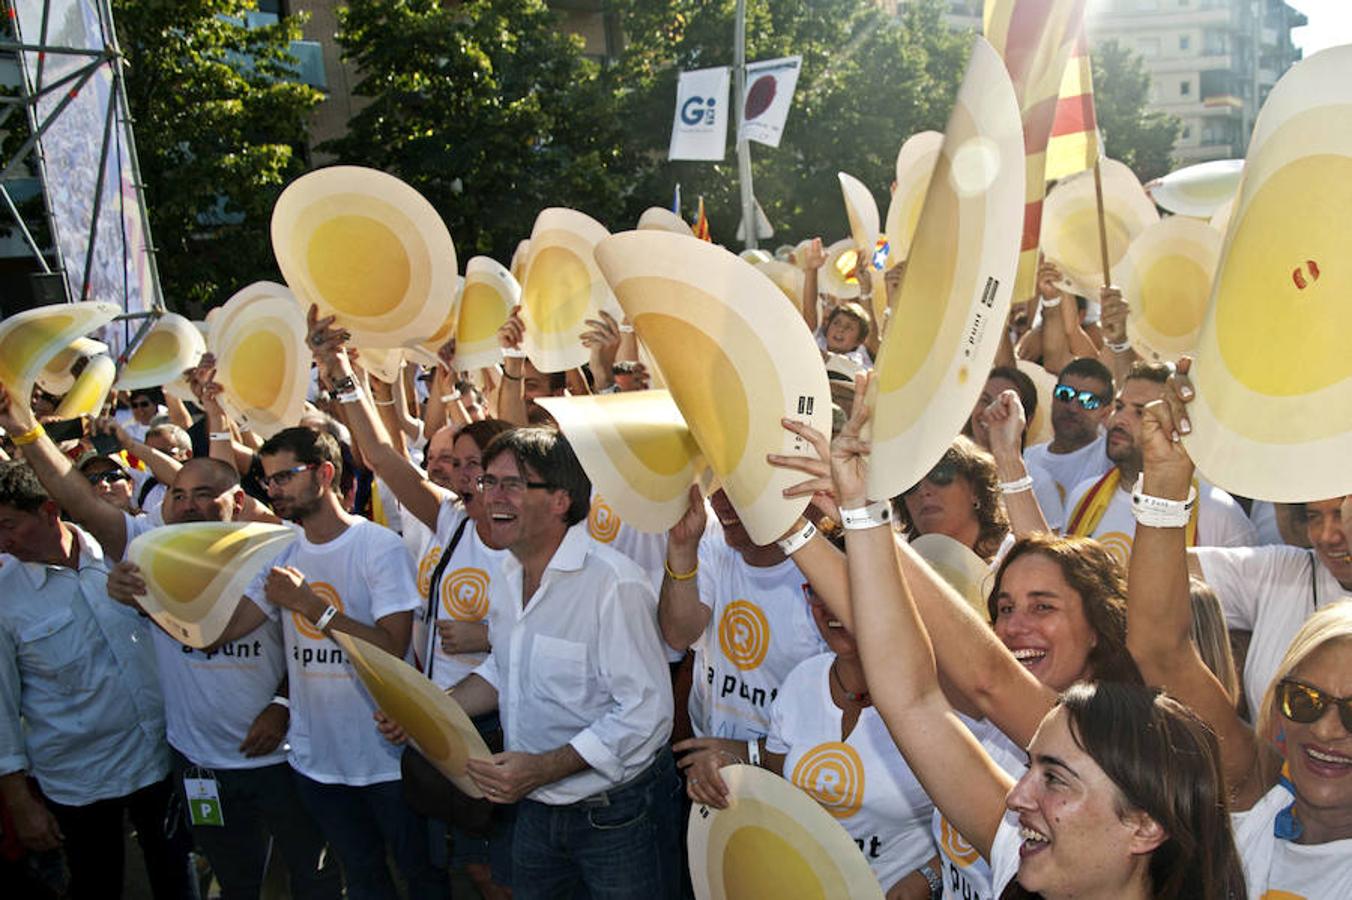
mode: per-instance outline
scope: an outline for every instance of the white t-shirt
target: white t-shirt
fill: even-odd
[[[1071,507],[1067,501],[1072,491],[1085,480],[1099,478],[1113,466],[1106,454],[1106,436],[1101,432],[1096,439],[1078,450],[1063,454],[1050,452],[1050,442],[1027,447],[1024,452],[1025,463],[1029,468],[1036,466],[1046,471],[1052,478],[1058,490],[1063,508],[1068,511]]]
[[[380,737],[372,717],[375,708],[339,646],[314,629],[312,622],[288,610],[279,610],[285,637],[291,706],[289,763],[301,774],[319,782],[362,786],[399,779],[401,749]],[[312,589],[351,618],[370,625],[391,614],[418,609],[419,603],[412,562],[395,532],[361,519],[333,540],[320,545],[309,542],[302,533],[281,555],[275,565],[295,567],[304,574]],[[248,596],[264,610],[272,610],[261,588],[266,571],[251,585]]]
[[[1273,546],[1230,548],[1199,548],[1195,551],[1205,580],[1216,592],[1230,629],[1252,631],[1252,637],[1244,665],[1243,677],[1245,693],[1251,709],[1256,709],[1276,672],[1292,639],[1312,612],[1349,594],[1310,550],[1283,545]]]
[[[1275,786],[1249,810],[1231,814],[1237,850],[1241,858],[1249,897],[1255,900],[1329,900],[1352,897],[1352,838],[1319,844],[1302,844],[1276,837],[1274,826],[1278,814],[1292,803],[1292,794],[1281,784]]]
[[[1253,526],[1238,503],[1227,492],[1199,480],[1198,489],[1200,507],[1198,511],[1197,546],[1242,547],[1255,545],[1257,538]],[[1125,567],[1129,560],[1134,539],[1136,522],[1131,510],[1131,485],[1119,486],[1091,536],[1104,545]],[[1068,528],[1078,501],[1100,480],[1092,477],[1078,485],[1065,507]]]
[[[698,589],[700,601],[712,611],[708,626],[693,646],[695,656],[688,711],[695,735],[747,740],[767,735],[770,725],[770,708],[784,679],[799,663],[828,650],[809,611],[803,576],[791,559],[763,569],[751,566],[719,536],[704,536],[699,547]]]
[[[992,874],[990,865],[945,818],[936,807],[931,820],[932,838],[940,853],[946,897],[958,897],[964,900],[994,900],[1000,892],[992,892]],[[1014,779],[1021,778],[1027,768],[1027,755],[989,720],[979,720],[957,713],[958,717],[968,728],[997,765]]]
[[[1065,517],[1064,505],[1060,489],[1051,474],[1040,464],[1024,462],[1029,475],[1033,480],[1033,492],[1049,528],[1055,532],[1060,532],[1064,525]]]
[[[443,688],[452,686],[474,671],[486,658],[487,652],[447,654],[434,627],[429,630],[426,620],[427,598],[431,579],[444,551],[463,521],[465,526],[452,558],[442,572],[432,624],[441,619],[478,623],[487,621],[490,605],[490,585],[498,575],[507,551],[490,549],[482,541],[475,526],[457,499],[448,496],[440,505],[437,530],[418,556],[417,580],[420,602],[415,620],[413,646],[417,648],[420,659],[426,659],[429,640],[433,648],[432,681]]]
[[[814,798],[843,826],[858,845],[885,891],[929,860],[935,851],[927,830],[933,804],[906,763],[875,708],[864,707],[850,735],[842,742],[842,712],[831,699],[829,677],[835,654],[829,652],[804,661],[787,676],[771,708],[771,723],[766,744],[767,751],[786,755],[783,776]]]
[[[1271,502],[1254,500],[1250,506],[1249,517],[1255,528],[1258,537],[1257,544],[1262,545],[1282,545],[1286,543],[1281,534],[1277,523],[1275,506]]]
[[[248,769],[286,762],[284,745],[264,756],[246,757],[238,748],[256,718],[270,702],[287,672],[281,625],[274,606],[269,605],[269,620],[242,638],[224,644],[209,653],[183,645],[156,626],[151,632],[165,708],[166,738],[171,745],[196,765],[217,769]],[[145,516],[124,516],[128,542],[156,526]]]

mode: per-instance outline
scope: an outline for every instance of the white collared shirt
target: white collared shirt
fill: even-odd
[[[501,577],[493,579],[489,619],[490,654],[476,672],[497,689],[507,751],[544,753],[569,744],[591,767],[533,791],[528,798],[551,805],[569,804],[625,783],[647,769],[671,734],[673,707],[670,678],[656,620],[656,600],[650,580],[631,560],[589,538],[585,521],[570,528],[546,568],[538,588],[522,608],[523,574],[519,561],[509,554],[502,563]]]

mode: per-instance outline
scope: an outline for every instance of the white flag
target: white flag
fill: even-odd
[[[668,159],[703,160],[719,161],[725,158],[730,72],[729,67],[718,67],[680,73]]]
[[[742,99],[743,113],[738,139],[758,142],[778,148],[791,103],[801,65],[801,56],[794,56],[749,64],[746,69],[745,95]]]

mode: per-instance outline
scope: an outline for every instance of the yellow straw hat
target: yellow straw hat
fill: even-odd
[[[206,348],[202,333],[185,317],[172,313],[165,313],[148,331],[123,368],[114,386],[118,390],[131,390],[165,385],[182,376],[183,372],[197,364]]]
[[[1022,119],[1004,63],[988,43],[978,37],[948,126],[895,307],[896,319],[906,327],[889,327],[884,333],[868,395],[874,464],[869,471],[869,496],[880,498],[896,496],[919,481],[944,454],[971,414],[992,364],[1008,313],[1019,249],[1012,236],[1020,233],[1024,214],[1024,156]]]
[[[1180,215],[1167,218],[1143,230],[1132,243],[1118,271],[1117,278],[1129,307],[1128,335],[1134,349],[1143,359],[1169,361],[1194,351],[1206,313],[1213,281],[1221,250],[1222,235],[1206,222]]]
[[[35,383],[43,369],[78,338],[109,323],[123,311],[117,305],[104,302],[83,302],[68,304],[58,304],[22,311],[0,321],[0,381],[15,401],[27,406]]]
[[[1058,266],[1074,288],[1074,292],[1086,297],[1096,297],[1103,282],[1102,255],[1099,236],[1094,178],[1090,170],[1062,179],[1047,195],[1042,219],[1041,246],[1046,258]],[[1160,220],[1155,205],[1145,193],[1134,173],[1124,164],[1114,160],[1103,160],[1101,164],[1104,216],[1107,237],[1109,266],[1113,270],[1125,255],[1132,240],[1149,225]]]
[[[297,300],[286,287],[266,282],[258,282],[243,289],[233,296],[213,319],[207,346],[216,358],[216,380],[223,387],[222,402],[235,419],[265,438],[300,421],[309,382],[310,350],[306,344],[307,324]]]

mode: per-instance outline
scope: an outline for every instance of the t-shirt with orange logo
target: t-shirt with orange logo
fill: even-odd
[[[814,798],[843,826],[859,846],[885,891],[931,858],[935,851],[928,832],[933,804],[905,762],[875,708],[865,707],[849,736],[841,741],[842,713],[830,696],[829,672],[836,655],[827,652],[799,664],[784,681],[772,708],[772,722],[766,741],[767,751],[786,755],[783,775]]]
[[[811,616],[805,593],[805,578],[791,560],[763,568],[752,567],[718,535],[700,542],[698,586],[700,601],[712,610],[709,625],[694,645],[694,672],[688,710],[695,735],[747,740],[767,735],[770,725],[770,707],[784,679],[799,663],[828,649]]]
[[[1302,844],[1276,836],[1275,823],[1280,813],[1292,805],[1294,796],[1286,786],[1278,783],[1249,810],[1233,813],[1232,822],[1236,846],[1243,864],[1249,897],[1255,900],[1320,900],[1352,897],[1352,838],[1316,844]]]
[[[380,737],[372,717],[375,708],[338,645],[318,632],[306,617],[281,609],[287,660],[291,709],[288,762],[301,774],[319,782],[361,786],[399,779],[401,749]],[[309,542],[303,534],[277,558],[276,566],[293,566],[303,573],[312,590],[350,617],[370,625],[391,614],[416,610],[419,605],[412,561],[397,534],[367,520],[359,520],[336,538],[322,545]],[[266,569],[249,589],[248,596],[262,602]]]

